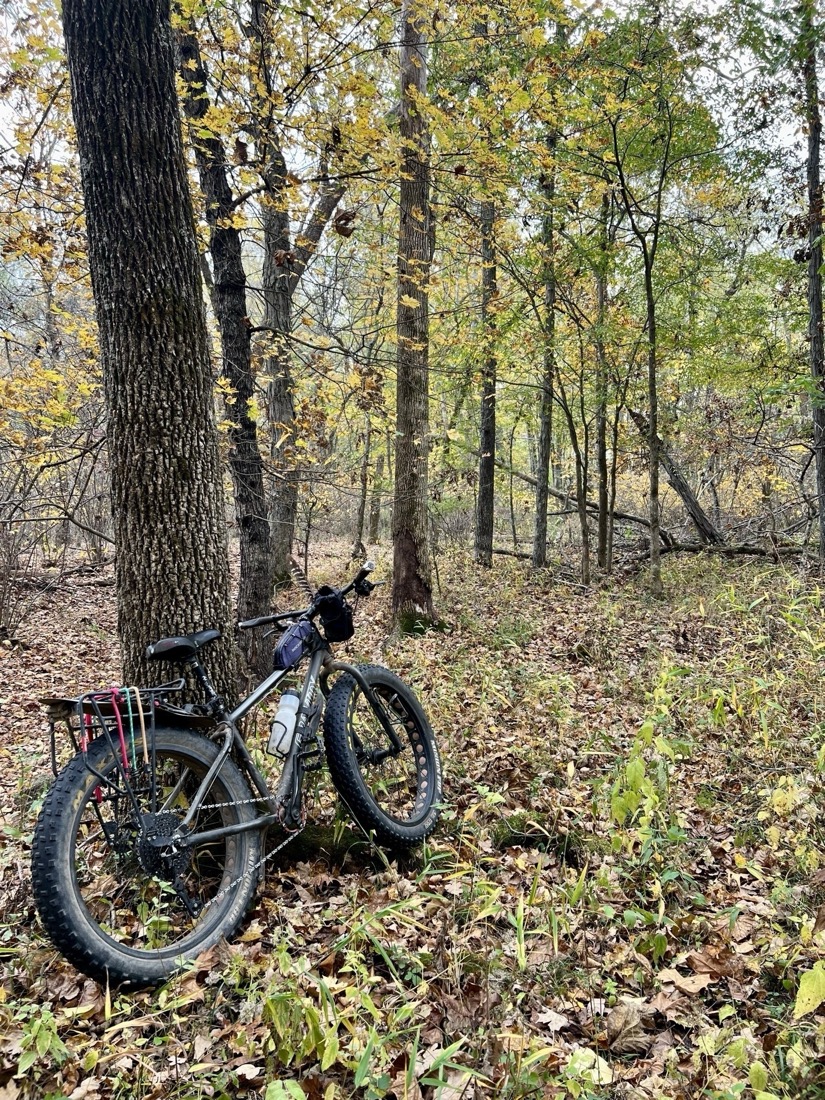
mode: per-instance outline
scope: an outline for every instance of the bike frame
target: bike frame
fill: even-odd
[[[355,680],[390,740],[391,749],[384,750],[387,757],[399,753],[403,746],[392,723],[360,670],[348,662],[335,660],[328,644],[316,629],[307,670],[302,683],[293,741],[285,760],[279,783],[273,793],[253,760],[237,724],[251,711],[271,695],[283,679],[294,672],[301,660],[284,670],[275,670],[231,711],[227,712],[199,660],[195,657],[185,667],[193,672],[207,693],[208,704],[216,704],[217,735],[224,734],[220,750],[190,802],[190,806],[173,839],[177,846],[192,848],[225,837],[252,830],[265,829],[276,822],[289,827],[285,820],[288,799],[300,806],[304,770],[303,760],[308,755],[304,743],[317,690],[327,696],[329,675],[340,672],[350,675]],[[233,749],[262,800],[268,804],[270,812],[233,825],[197,832],[187,832],[198,814],[219,771]],[[154,837],[149,842],[155,847],[169,847],[169,837]],[[183,781],[183,776],[167,800],[167,804],[174,800]]]

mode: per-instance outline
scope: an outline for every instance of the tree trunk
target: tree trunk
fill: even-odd
[[[546,566],[547,540],[547,519],[552,443],[555,369],[555,305],[556,299],[554,202],[555,196],[555,167],[554,163],[557,135],[553,131],[548,138],[548,149],[553,162],[549,170],[549,177],[544,185],[546,208],[543,220],[543,245],[545,252],[543,277],[544,293],[543,370],[539,414],[539,429],[535,475],[536,479],[534,538],[531,563],[534,568]]]
[[[360,555],[365,555],[363,540],[368,496],[368,480],[371,446],[371,424],[368,414],[366,420],[364,450],[361,463],[359,500],[353,541],[352,554],[353,559]]]
[[[609,194],[605,188],[601,203],[600,236],[600,253],[596,276],[597,315],[595,341],[597,377],[596,382],[597,397],[596,418],[596,453],[598,481],[597,561],[600,569],[607,572],[609,559],[609,482],[607,452],[607,409],[609,377],[605,345],[605,327],[607,316],[608,245],[607,233],[609,212]]]
[[[281,98],[274,88],[277,60],[272,49],[278,33],[273,24],[278,17],[278,6],[259,0],[252,0],[250,30],[254,45],[253,97],[256,109],[256,139],[262,163],[261,174],[265,190],[262,206],[264,253],[261,282],[264,305],[263,327],[267,332],[263,372],[272,379],[267,388],[266,410],[272,436],[270,450],[271,479],[268,487],[273,579],[280,582],[290,579],[290,559],[295,530],[300,471],[296,469],[294,387],[291,368],[292,301],[298,285],[313,256],[321,236],[343,194],[344,185],[327,180],[325,162],[319,165],[320,182],[307,219],[292,244],[288,195],[288,171],[276,125],[277,105]]]
[[[377,457],[370,505],[369,528],[368,540],[370,544],[376,544],[379,540],[382,497],[382,486],[384,463],[384,455],[382,451]]]
[[[808,263],[809,359],[811,373],[816,385],[816,393],[812,403],[817,505],[818,509],[820,561],[825,561],[825,338],[823,331],[822,267],[823,263],[822,234],[823,230],[822,191],[820,174],[821,120],[818,89],[817,50],[819,29],[815,24],[816,10],[814,0],[801,0],[803,74],[805,89],[805,108],[808,136],[807,179],[808,214]]]
[[[657,434],[657,450],[658,458],[667,475],[669,483],[682,501],[702,541],[710,545],[720,545],[724,543],[724,538],[707,515],[663,440]],[[640,411],[628,409],[629,414],[645,439],[650,439],[650,422]]]
[[[145,646],[163,635],[185,634],[202,627],[219,627],[226,633],[209,649],[209,665],[221,693],[234,692],[233,643],[229,632],[229,577],[211,367],[199,262],[175,90],[175,59],[168,1],[164,0],[113,0],[103,6],[93,0],[64,0],[63,20],[84,189],[91,275],[97,310],[106,401],[115,536],[119,626],[125,678],[130,684],[154,680],[165,671],[148,665]]]
[[[397,403],[395,485],[392,529],[394,559],[392,601],[393,615],[401,631],[422,629],[434,619],[427,510],[428,494],[428,282],[432,251],[429,194],[429,139],[426,118],[417,106],[426,96],[427,81],[425,7],[421,0],[402,0],[402,17],[400,133],[402,145],[402,160],[400,169],[397,331]]]
[[[649,429],[647,438],[649,463],[650,519],[650,567],[651,589],[655,596],[661,596],[663,591],[661,576],[660,549],[659,469],[660,451],[658,431],[657,360],[657,336],[655,302],[652,279],[653,259],[646,242],[642,242],[643,246],[645,293],[646,298],[648,345],[648,379]]]
[[[194,146],[201,188],[205,199],[213,272],[211,297],[220,332],[223,361],[222,372],[232,386],[231,398],[224,401],[224,414],[230,425],[229,465],[232,478],[240,548],[240,574],[236,616],[241,620],[263,615],[269,610],[272,592],[270,531],[264,488],[263,465],[258,445],[256,424],[249,411],[254,395],[254,380],[252,371],[250,326],[246,300],[246,282],[240,233],[231,220],[235,205],[227,175],[225,150],[219,138],[198,136],[195,131]],[[206,76],[196,37],[191,33],[180,38],[181,74],[187,90],[184,106],[187,117],[198,123],[208,111]],[[271,668],[271,646],[261,644],[260,630],[240,631],[238,641],[249,671],[259,680]]]
[[[295,467],[295,414],[289,343],[292,325],[292,299],[287,254],[290,248],[289,221],[285,206],[286,165],[279,149],[273,149],[267,170],[268,190],[263,212],[264,252],[262,283],[264,306],[263,326],[267,330],[264,372],[270,379],[266,395],[266,411],[271,434],[270,452],[269,515],[272,545],[272,574],[276,583],[290,579],[290,561],[297,514],[298,472]]]
[[[496,357],[494,344],[496,323],[494,314],[497,285],[496,257],[494,236],[495,208],[491,201],[485,201],[480,206],[482,277],[481,312],[484,350],[483,355],[481,404],[480,415],[480,449],[475,538],[475,561],[491,568],[493,543],[496,440]]]

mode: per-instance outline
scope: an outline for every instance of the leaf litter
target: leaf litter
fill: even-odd
[[[358,1096],[451,1100],[486,1096],[648,1097],[820,1096],[825,1088],[825,865],[822,824],[823,757],[817,658],[825,637],[819,594],[812,578],[774,566],[668,561],[666,602],[650,600],[639,577],[582,593],[508,562],[487,573],[454,554],[439,561],[445,631],[402,641],[388,639],[387,590],[379,590],[346,655],[386,663],[412,684],[425,702],[443,749],[447,801],[442,826],[424,852],[401,861],[375,852],[354,832],[281,855],[236,943],[218,945],[158,990],[125,995],[82,978],[44,941],[31,905],[28,859],[32,825],[50,778],[45,728],[36,699],[117,681],[114,590],[71,585],[48,593],[20,633],[24,646],[0,648],[2,742],[0,929],[0,1097],[260,1097],[264,1100]],[[334,802],[327,786],[314,800],[321,825],[334,825]],[[343,568],[343,552],[324,556],[315,569],[333,582]]]

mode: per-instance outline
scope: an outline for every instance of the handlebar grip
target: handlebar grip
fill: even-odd
[[[367,560],[362,566],[352,581],[352,585],[357,585],[367,578],[368,575],[375,570],[375,562],[371,560]]]
[[[272,622],[272,616],[262,616],[255,618],[238,622],[238,627],[242,629],[249,629]]]

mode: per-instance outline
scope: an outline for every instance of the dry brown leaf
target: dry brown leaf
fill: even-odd
[[[683,992],[691,994],[698,993],[709,985],[713,980],[709,974],[697,974],[690,976],[683,976],[676,970],[672,968],[666,968],[658,972],[659,981],[673,984]]]
[[[565,1016],[550,1009],[548,1009],[536,1014],[533,1018],[534,1023],[543,1027],[543,1029],[552,1033],[560,1031],[570,1026],[571,1021]]]
[[[699,952],[690,952],[686,957],[685,962],[696,974],[707,974],[715,981],[725,977],[732,976],[741,966],[729,952],[724,950],[717,952],[706,951]]]
[[[653,1043],[654,1036],[645,1030],[645,1022],[650,1020],[654,1010],[648,1005],[633,1001],[623,1001],[616,1005],[606,1019],[607,1042],[611,1050],[616,1054],[631,1053],[637,1054],[646,1052]]]
[[[80,1083],[69,1095],[68,1100],[85,1100],[89,1097],[99,1096],[100,1092],[101,1083],[99,1079],[90,1077]],[[0,1089],[0,1100],[9,1100],[4,1095]]]

